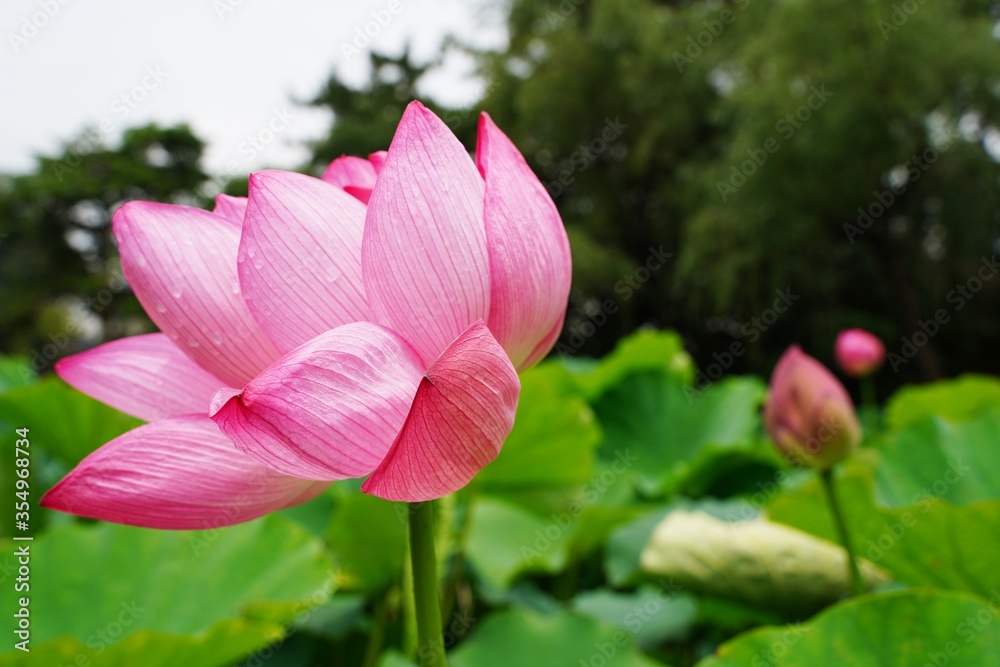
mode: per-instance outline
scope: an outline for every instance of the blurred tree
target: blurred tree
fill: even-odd
[[[1000,356],[993,352],[1000,288],[993,259],[1000,229],[1000,68],[997,64],[999,3],[987,0],[966,0],[941,6],[913,1],[777,0],[764,8],[751,0],[674,1],[638,0],[511,0],[505,11],[510,40],[503,52],[475,52],[483,82],[483,99],[467,108],[433,107],[472,150],[478,109],[486,108],[517,143],[554,198],[566,222],[574,252],[574,286],[566,328],[557,350],[564,354],[603,354],[623,334],[645,323],[679,329],[702,368],[767,373],[783,348],[795,341],[829,363],[834,336],[841,327],[862,326],[885,338],[899,373],[880,376],[885,385],[973,369],[1000,373]],[[114,254],[107,228],[111,210],[132,196],[200,204],[205,177],[197,166],[202,144],[185,128],[132,130],[116,150],[84,138],[58,158],[41,159],[35,174],[0,180],[0,208],[9,238],[0,240],[0,272],[12,296],[2,306],[5,348],[27,350],[44,342],[52,310],[37,307],[108,284]],[[317,175],[339,154],[363,155],[386,147],[407,102],[422,95],[422,81],[444,61],[416,62],[407,48],[400,56],[370,55],[371,80],[357,90],[332,76],[308,104],[332,111],[333,123],[304,169]],[[246,189],[242,179],[225,186],[233,194]]]
[[[207,203],[196,192],[206,178],[199,165],[204,144],[186,125],[164,128],[152,125],[126,130],[118,146],[107,146],[99,129],[86,130],[57,156],[39,158],[33,173],[0,179],[0,218],[5,236],[0,242],[0,279],[4,287],[4,299],[0,300],[0,335],[4,352],[29,355],[36,370],[42,370],[58,358],[84,344],[124,335],[131,322],[138,328],[148,323],[122,279],[109,221],[115,209],[129,199],[146,199],[196,205]]]
[[[892,382],[976,368],[1000,373],[1000,356],[993,351],[1000,281],[986,281],[975,296],[976,272],[992,261],[1000,227],[1000,72],[996,25],[999,4],[985,1],[938,4],[881,0],[797,2],[662,2],[627,0],[513,0],[509,18],[510,46],[506,53],[481,55],[490,93],[483,104],[512,136],[549,187],[569,227],[575,250],[574,300],[563,341],[567,348],[602,353],[622,331],[646,322],[680,328],[703,368],[719,358],[728,372],[748,368],[765,374],[784,346],[797,341],[829,361],[837,329],[863,325],[882,336],[903,361]],[[768,312],[783,289],[797,297],[787,317]],[[951,321],[924,339],[921,326],[943,308]],[[659,246],[677,254],[656,272],[644,268]],[[727,357],[733,342],[743,343],[745,354]],[[603,327],[601,309],[620,308]]]
[[[361,89],[352,88],[332,75],[316,96],[308,102],[311,106],[327,109],[332,113],[333,121],[329,134],[312,145],[313,157],[307,169],[319,176],[332,160],[342,155],[366,156],[376,151],[386,149],[407,104],[414,99],[421,98],[418,89],[422,77],[438,65],[439,60],[417,65],[407,48],[398,56],[371,53],[368,57],[371,71],[369,83]],[[435,112],[446,116],[447,110],[439,106],[428,104]]]

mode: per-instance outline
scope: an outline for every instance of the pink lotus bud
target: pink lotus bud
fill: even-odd
[[[835,345],[835,352],[838,363],[845,373],[853,377],[863,377],[872,373],[882,365],[886,356],[886,351],[884,345],[876,336],[862,329],[850,329],[841,332],[838,336]]]
[[[861,429],[851,400],[843,386],[826,367],[805,353],[797,346],[791,346],[781,358],[772,375],[769,396],[765,411],[765,425],[773,441],[790,462],[820,469],[826,469],[847,457],[860,441]]]

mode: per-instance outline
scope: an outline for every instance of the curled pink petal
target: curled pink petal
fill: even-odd
[[[327,168],[321,179],[341,189],[347,186],[353,186],[366,188],[370,190],[374,185],[376,178],[376,168],[370,161],[360,157],[344,155],[334,160]]]
[[[387,151],[378,151],[369,155],[369,160],[375,171],[376,175],[378,175],[384,166],[387,154]]]
[[[207,416],[210,399],[223,383],[189,358],[165,335],[157,333],[119,339],[63,359],[55,364],[55,371],[64,381],[78,390],[125,413],[149,421],[182,414],[201,414]]]
[[[488,326],[519,369],[528,367],[528,359],[543,358],[555,341],[551,333],[555,324],[564,318],[570,289],[571,263],[569,242],[557,209],[548,193],[509,138],[483,113],[480,118],[476,156],[478,167],[485,181],[484,213],[490,265],[491,290]],[[542,341],[550,341],[546,349],[537,349]]]
[[[321,335],[293,351],[260,374],[241,391],[225,388],[213,403],[212,418],[240,449],[278,472],[315,479],[335,480],[362,476],[372,471],[385,455],[403,424],[423,370],[410,346],[395,333],[375,324],[360,322],[339,327]]]
[[[231,196],[223,194],[218,194],[215,199],[215,205],[213,209],[213,213],[242,225],[247,207],[248,199],[244,197]]]
[[[362,486],[362,491],[388,500],[413,502],[434,499],[456,491],[466,485],[477,473],[497,456],[513,425],[520,385],[516,372],[505,353],[483,322],[477,322],[459,337],[430,368],[421,382],[406,422],[386,457]]]
[[[377,175],[382,165],[384,152],[374,153],[369,160],[353,156],[342,156],[331,163],[323,175],[322,179],[347,193],[364,204],[368,203]]]
[[[197,416],[179,416],[147,424],[126,433],[93,452],[41,499],[42,506],[76,515],[135,526],[165,529],[207,529],[242,523],[282,508],[305,502],[322,492],[329,484],[279,474],[239,452],[209,418]]]
[[[343,191],[356,199],[363,204],[367,205],[370,199],[371,193],[371,189],[367,188],[352,186],[345,186]]]
[[[183,206],[133,201],[122,206],[114,215],[114,233],[120,249],[123,272],[140,303],[154,323],[194,361],[227,384],[240,386],[280,356],[280,352],[259,327],[242,297],[236,267],[240,228],[238,224],[203,210]]]
[[[369,310],[363,289],[360,260],[365,207],[346,193],[318,179],[287,171],[263,171],[251,175],[249,203],[238,254],[240,283],[251,311],[267,334],[284,350],[289,350],[336,326],[369,318]]]
[[[482,213],[483,184],[468,154],[444,123],[424,106],[415,101],[408,106],[397,129],[369,203],[362,247],[362,266],[366,293],[376,320],[404,336],[418,352],[425,366],[433,362],[457,336],[479,319],[485,320],[489,311],[489,263]]]

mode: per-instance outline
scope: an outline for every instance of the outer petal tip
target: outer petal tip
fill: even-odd
[[[412,113],[431,114],[433,115],[427,107],[423,103],[418,100],[412,100],[407,106],[404,112],[404,117],[408,114]]]
[[[400,333],[416,349],[426,368],[471,324],[489,313],[489,259],[483,215],[483,182],[466,150],[443,121],[416,101],[407,107],[390,145],[385,165],[375,184],[367,210],[362,247],[362,273],[374,320]]]
[[[205,210],[185,206],[147,202],[128,202],[116,212],[114,220],[115,235],[119,245],[123,272],[137,298],[152,320],[193,360],[225,383],[241,385],[281,354],[254,321],[241,293],[237,273],[237,257],[241,234],[239,224]]]
[[[518,149],[486,113],[479,117],[476,164],[485,183],[484,216],[489,251],[491,290],[488,324],[517,367],[524,368],[543,356],[556,340],[565,313],[571,282],[571,256],[567,235],[555,204]]]
[[[131,227],[135,215],[140,213],[145,207],[153,202],[145,202],[136,200],[132,200],[125,203],[116,210],[112,217],[112,232],[116,240],[120,243],[131,231]]]
[[[64,480],[61,481],[44,493],[39,502],[40,506],[57,511],[64,511],[64,508],[60,502],[61,490],[60,490]]]
[[[481,175],[485,178],[485,166],[483,156],[488,152],[491,135],[495,132],[502,132],[492,119],[487,112],[483,111],[478,118],[477,129],[476,162]]]
[[[80,355],[74,355],[57,360],[53,366],[53,370],[57,376],[66,381],[65,375],[70,372],[72,367],[72,359]]]
[[[388,151],[382,150],[370,154],[368,158],[376,173],[376,175],[380,173],[385,163],[387,152]]]
[[[223,383],[191,360],[165,334],[155,333],[117,339],[59,361],[55,367],[56,374],[65,382],[79,391],[123,412],[147,421],[183,414],[204,414],[212,396]]]
[[[242,225],[246,210],[247,204],[247,198],[232,196],[224,194],[220,194],[215,197],[215,204],[212,212],[217,215],[227,220]]]
[[[250,520],[279,509],[303,502],[319,494],[328,484],[275,473],[235,450],[231,442],[206,418],[187,415],[147,424],[124,434],[92,453],[44,496],[41,502],[45,507],[76,515],[135,526],[164,529],[194,529],[217,528]]]

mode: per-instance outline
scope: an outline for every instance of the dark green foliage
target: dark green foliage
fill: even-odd
[[[603,353],[621,332],[647,322],[679,328],[702,368],[738,340],[748,348],[731,369],[765,370],[788,343],[799,342],[826,360],[838,329],[861,325],[881,335],[895,353],[941,308],[952,318],[913,359],[897,364],[901,378],[927,377],[977,368],[1000,369],[989,330],[995,330],[1000,281],[989,282],[971,299],[951,290],[972,278],[994,251],[1000,225],[999,160],[984,145],[1000,114],[1000,46],[992,35],[997,3],[916,4],[911,16],[892,2],[674,2],[599,0],[592,2],[513,2],[511,49],[484,59],[490,93],[483,104],[514,139],[545,182],[572,181],[551,189],[571,232],[575,258],[574,297],[564,341],[586,320],[600,321],[600,303],[613,298],[620,309],[580,349]],[[762,331],[751,323],[766,312],[777,290],[789,288],[801,297],[790,313]],[[636,290],[627,278],[661,245],[675,256]],[[899,190],[866,230],[858,228],[858,207],[879,209],[878,195],[896,183]],[[609,118],[628,126],[602,151],[580,150],[600,138]],[[733,179],[733,170],[756,155],[752,176]],[[800,112],[815,87],[827,98]],[[896,180],[910,168],[909,181]]]
[[[81,313],[104,324],[98,327],[97,340],[113,338],[142,329],[148,322],[122,281],[110,225],[113,210],[129,199],[144,199],[199,205],[206,203],[197,193],[206,178],[199,164],[204,145],[186,125],[164,128],[153,125],[127,130],[116,146],[107,146],[99,129],[86,130],[57,156],[40,156],[32,174],[0,178],[0,233],[0,283],[5,287],[0,305],[0,340],[5,351],[27,355],[35,371],[47,369],[55,359],[78,349],[85,336],[76,321]],[[78,313],[76,318],[67,318],[68,308]]]

